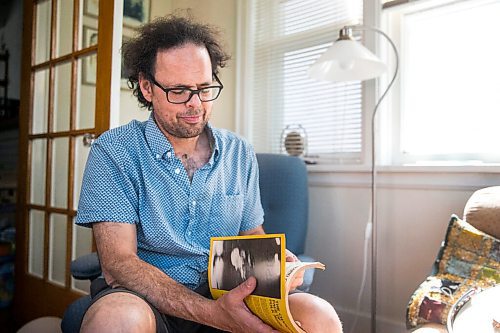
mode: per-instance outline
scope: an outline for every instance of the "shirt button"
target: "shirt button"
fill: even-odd
[[[155,156],[157,160],[159,160],[161,156],[158,154],[155,155]]]
[[[191,236],[191,231],[188,231],[187,234],[189,236]]]
[[[170,158],[171,156],[171,152],[169,152],[171,151],[167,152],[167,157]]]
[[[196,202],[194,199],[192,202],[193,207],[194,206],[196,206]]]

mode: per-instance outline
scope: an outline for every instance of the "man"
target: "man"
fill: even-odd
[[[218,300],[210,299],[206,278],[210,236],[263,234],[263,212],[260,202],[256,157],[250,145],[230,132],[213,128],[208,124],[213,104],[223,87],[217,75],[228,59],[221,47],[212,28],[187,19],[172,16],[155,21],[142,27],[137,37],[124,45],[124,60],[135,95],[143,106],[152,111],[150,119],[143,123],[135,121],[104,133],[92,146],[84,176],[77,218],[77,224],[92,226],[102,268],[104,279],[97,279],[91,286],[93,301],[83,320],[81,332],[276,332],[248,310],[243,301],[255,288],[257,282],[253,276]],[[339,320],[330,304],[311,295],[298,293],[290,296],[293,310],[306,314],[321,307],[330,332],[341,331]],[[298,319],[305,328],[311,327],[308,318],[298,314]],[[290,252],[288,260],[296,260]]]

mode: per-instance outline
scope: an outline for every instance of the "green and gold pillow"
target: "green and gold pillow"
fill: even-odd
[[[411,329],[428,322],[446,324],[448,313],[453,304],[465,293],[473,287],[485,289],[500,283],[500,240],[477,229],[468,223],[459,219],[456,215],[452,215],[445,238],[435,263],[433,274],[426,279],[411,296],[407,309],[407,328]]]

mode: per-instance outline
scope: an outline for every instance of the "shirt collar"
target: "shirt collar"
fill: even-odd
[[[162,156],[169,151],[173,151],[173,148],[171,144],[165,136],[161,131],[157,125],[154,119],[154,115],[155,114],[151,113],[149,118],[146,123],[145,132],[145,136],[149,146],[153,154],[157,155]]]
[[[149,146],[153,154],[158,155],[163,157],[163,155],[170,151],[173,157],[173,147],[169,141],[161,131],[157,125],[154,118],[154,114],[152,112],[149,118],[146,123],[145,132],[145,136]],[[210,159],[209,163],[212,163],[218,159],[219,155],[219,143],[216,137],[218,133],[209,123],[206,127],[209,139],[209,143],[212,150],[212,155]]]

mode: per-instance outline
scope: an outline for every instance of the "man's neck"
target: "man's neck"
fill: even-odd
[[[205,129],[201,134],[195,137],[189,138],[181,138],[173,137],[169,134],[167,137],[173,148],[177,156],[185,155],[192,156],[197,155],[206,151],[210,149],[208,142],[208,137]]]
[[[176,157],[180,159],[184,166],[191,182],[195,172],[209,161],[212,152],[212,148],[210,142],[209,135],[206,128],[199,136],[191,138],[173,138],[167,137],[174,149]]]

